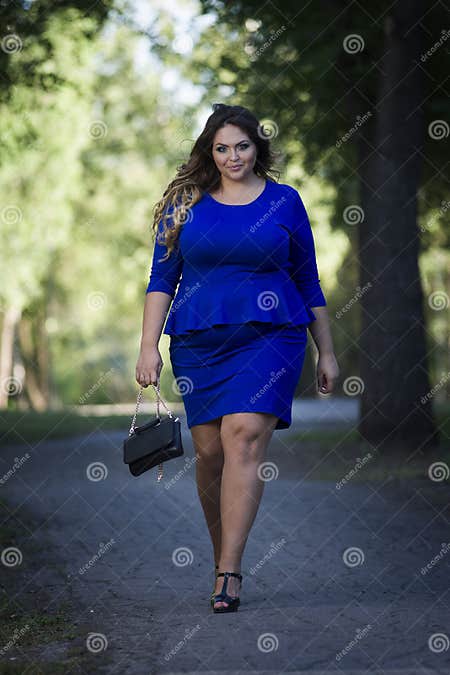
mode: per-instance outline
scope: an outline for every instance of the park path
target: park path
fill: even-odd
[[[194,451],[184,422],[185,456],[166,464],[164,480],[156,483],[156,470],[134,479],[122,461],[122,440],[127,432],[96,432],[86,436],[6,448],[2,451],[2,473],[27,451],[31,456],[1,488],[18,521],[32,515],[35,525],[29,539],[22,542],[23,564],[6,570],[7,575],[23,575],[23,582],[13,598],[18,604],[41,587],[50,595],[48,611],[69,600],[78,635],[73,643],[43,645],[32,653],[46,663],[78,646],[87,663],[80,672],[120,674],[181,673],[277,673],[415,675],[450,673],[449,552],[424,575],[420,570],[440,552],[448,537],[448,484],[428,480],[372,482],[349,481],[341,490],[328,480],[310,480],[295,458],[309,449],[289,441],[289,430],[275,432],[268,451],[268,479],[243,560],[242,604],[237,614],[214,615],[208,603],[213,581],[212,553],[196,490]],[[33,570],[27,544],[45,542],[44,564]],[[32,652],[20,648],[20,642],[7,655],[26,660]]]

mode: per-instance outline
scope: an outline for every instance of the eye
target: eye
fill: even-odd
[[[241,143],[239,147],[243,150],[247,149],[249,146],[249,144],[247,143],[243,143],[242,145]]]

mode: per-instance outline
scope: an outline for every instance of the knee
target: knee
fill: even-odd
[[[196,459],[200,466],[204,466],[211,470],[220,470],[223,464],[224,458],[224,452],[221,443],[216,442],[212,443],[194,444],[194,447],[196,455]]]
[[[264,436],[265,436],[264,429],[261,429],[261,425],[254,422],[236,419],[230,422],[224,430],[223,437],[224,453],[232,459],[242,463],[257,462],[262,461],[265,449]]]

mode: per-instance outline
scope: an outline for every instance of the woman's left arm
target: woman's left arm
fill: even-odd
[[[331,393],[333,390],[339,374],[339,369],[334,352],[327,308],[323,306],[310,307],[316,316],[316,320],[311,322],[308,327],[316,345],[319,353],[319,357],[317,365],[317,391],[324,394]]]

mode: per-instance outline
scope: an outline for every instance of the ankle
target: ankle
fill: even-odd
[[[239,563],[235,563],[231,562],[225,563],[220,562],[219,564],[218,571],[221,572],[229,571],[232,572],[241,573],[241,564]]]

